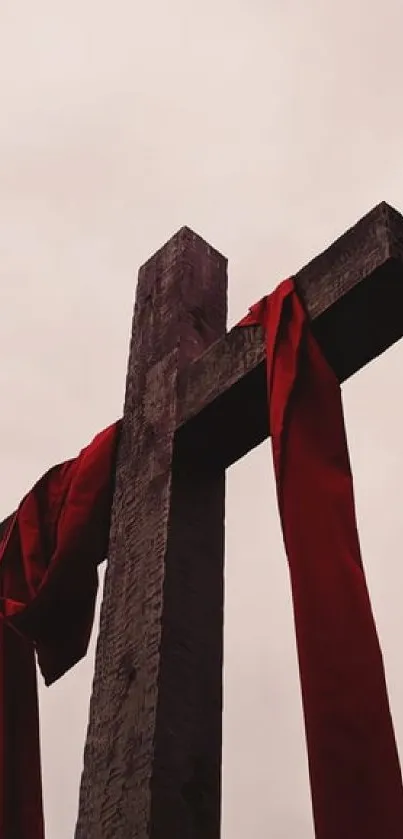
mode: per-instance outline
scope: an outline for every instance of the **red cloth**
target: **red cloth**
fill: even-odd
[[[0,545],[0,747],[1,790],[0,797],[0,839],[43,839],[43,827],[37,687],[34,649],[46,684],[52,683],[85,655],[91,634],[98,582],[97,567],[107,554],[115,459],[120,422],[100,433],[75,459],[55,467],[43,476],[22,502]]]
[[[308,753],[314,819],[317,839],[403,839],[403,794],[401,774],[389,706],[382,659],[363,569],[356,523],[352,480],[344,424],[340,386],[317,345],[291,279],[254,307],[240,325],[261,324],[266,331],[267,353],[267,381],[270,427],[278,500],[291,581]]]

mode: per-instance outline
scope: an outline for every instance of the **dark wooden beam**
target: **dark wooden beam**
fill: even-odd
[[[313,330],[329,362],[342,382],[379,355],[403,336],[403,216],[383,202],[295,275],[296,285],[311,320]],[[180,461],[200,460],[228,466],[268,437],[268,428],[264,338],[260,327],[247,327],[230,331],[182,373],[179,379],[179,403],[181,408],[176,435],[176,458]]]
[[[186,468],[186,464],[173,464],[173,445],[178,407],[177,375],[226,330],[226,259],[185,227],[142,267],[139,274],[127,379],[122,435],[119,449],[108,558],[80,798],[75,839],[220,839],[224,523],[225,469]]]

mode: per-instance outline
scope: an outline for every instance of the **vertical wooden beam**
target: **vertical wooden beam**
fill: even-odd
[[[174,434],[180,409],[177,390],[178,373],[226,331],[226,259],[185,227],[140,269],[128,370],[122,438],[118,458],[109,551],[81,787],[76,839],[218,839],[220,831],[220,800],[223,586],[224,472],[220,469],[196,467],[174,455]]]

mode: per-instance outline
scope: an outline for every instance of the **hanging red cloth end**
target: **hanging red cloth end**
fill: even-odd
[[[120,421],[97,435],[93,442],[76,458],[53,468],[42,477],[22,502],[0,544],[0,762],[2,783],[0,797],[0,839],[44,839],[40,761],[38,705],[35,654],[46,683],[51,684],[86,654],[91,632],[98,584],[97,567],[107,554],[117,444],[121,425]]]
[[[340,385],[317,345],[292,280],[286,280],[270,295],[255,305],[239,326],[259,324],[265,329],[266,340],[269,419],[278,501],[290,573],[306,733],[313,812],[317,839],[403,839],[403,791],[401,773],[389,705],[382,658],[362,564],[356,521],[352,478],[344,425]]]

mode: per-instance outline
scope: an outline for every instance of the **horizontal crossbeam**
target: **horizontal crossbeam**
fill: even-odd
[[[403,336],[403,217],[386,203],[381,203],[294,276],[296,285],[312,323],[312,329],[328,361],[342,382],[383,352]],[[176,458],[229,466],[265,439],[269,432],[268,426],[264,336],[261,327],[235,327],[183,371],[179,380],[179,405],[181,409],[176,434]]]

